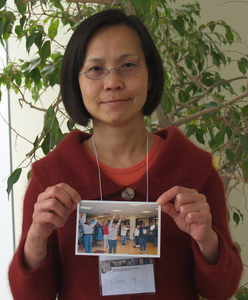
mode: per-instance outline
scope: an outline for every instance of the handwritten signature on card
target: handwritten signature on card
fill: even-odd
[[[130,280],[125,280],[124,278],[120,278],[122,279],[118,278],[115,277],[111,279],[110,282],[111,285],[115,285],[118,284],[127,286],[129,282],[133,285],[136,285],[136,277],[132,278],[128,279]]]

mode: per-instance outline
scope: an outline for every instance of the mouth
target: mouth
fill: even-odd
[[[120,103],[126,102],[132,99],[129,98],[127,99],[116,99],[110,100],[103,102],[101,103],[103,104],[105,104],[112,105],[110,104],[114,105]]]

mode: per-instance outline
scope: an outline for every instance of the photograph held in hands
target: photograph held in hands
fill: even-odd
[[[160,221],[161,213],[160,206],[156,203],[152,202],[129,202],[107,201],[97,201],[83,200],[78,204],[77,213],[75,252],[76,255],[88,255],[107,256],[114,255],[125,256],[160,257]]]

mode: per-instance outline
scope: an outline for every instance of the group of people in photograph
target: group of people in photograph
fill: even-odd
[[[123,246],[126,245],[127,237],[128,233],[132,227],[127,224],[123,219],[121,215],[118,221],[115,221],[116,215],[113,215],[110,221],[99,221],[98,216],[95,220],[88,219],[83,223],[83,213],[81,213],[79,218],[78,237],[78,250],[83,250],[85,247],[85,253],[92,253],[92,246],[102,246],[105,248],[109,248],[108,251],[111,254],[116,254],[117,248],[117,244],[118,234],[121,238],[121,243]],[[142,220],[140,225],[136,226],[134,234],[135,246],[133,247],[140,248],[140,254],[147,254],[146,247],[148,242],[153,243],[157,248],[157,225],[152,222],[150,225],[146,226],[143,220]],[[130,233],[129,238],[130,240]]]
[[[85,253],[92,253],[92,246],[94,239],[96,245],[102,245],[102,241],[104,240],[104,248],[109,248],[109,253],[116,253],[118,229],[121,223],[122,219],[122,214],[118,222],[114,222],[115,216],[114,214],[109,224],[103,221],[99,223],[98,216],[95,221],[87,219],[85,224],[82,220],[83,216],[83,212],[80,215],[79,221],[78,244],[79,244],[78,249],[83,251],[83,244],[85,248]]]
[[[152,223],[148,226],[145,226],[145,223],[143,222],[142,221],[141,225],[137,226],[135,230],[134,235],[135,243],[137,248],[140,248],[140,254],[145,253],[143,254],[147,254],[146,247],[148,242],[152,243],[156,248],[157,246],[158,228],[156,223]]]

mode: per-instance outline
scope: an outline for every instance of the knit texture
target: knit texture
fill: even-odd
[[[177,128],[171,127],[155,133],[164,139],[162,154],[153,164],[149,170],[149,201],[154,203],[163,192],[174,186],[182,186],[195,189],[205,195],[210,206],[213,219],[213,227],[219,237],[220,249],[220,257],[218,263],[214,265],[209,264],[200,253],[197,245],[189,235],[179,230],[172,218],[162,212],[161,223],[161,257],[155,260],[156,295],[128,296],[121,296],[120,299],[194,300],[199,299],[198,294],[210,300],[227,300],[234,294],[238,286],[242,272],[242,263],[237,249],[233,243],[228,229],[227,212],[222,181],[212,165],[212,158],[210,154],[198,148],[185,137]],[[81,143],[91,136],[79,131],[73,131],[58,145],[55,150],[42,159],[34,163],[32,177],[24,199],[23,226],[21,240],[9,269],[9,279],[12,292],[15,300],[55,300],[57,293],[59,300],[100,299],[108,300],[114,298],[106,296],[102,298],[99,293],[98,257],[92,256],[75,256],[76,220],[76,210],[72,213],[64,227],[53,232],[49,239],[48,248],[48,254],[44,262],[37,268],[33,270],[26,270],[23,264],[23,249],[28,230],[32,222],[33,208],[39,194],[48,187],[63,182],[68,184],[77,190],[83,199],[96,200],[100,198],[97,165],[93,164],[86,151],[82,150]],[[122,191],[127,187],[113,183],[109,178],[102,174],[102,191],[104,200],[126,201],[121,198]],[[137,181],[129,186],[136,192],[133,201],[146,201],[146,174]]]

